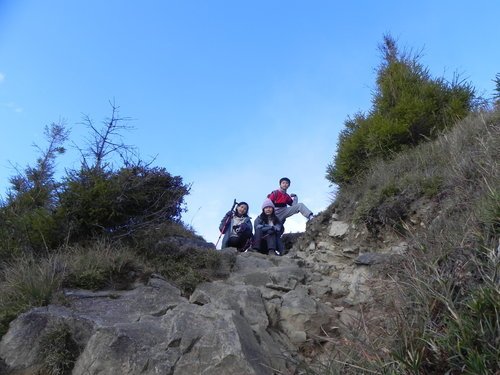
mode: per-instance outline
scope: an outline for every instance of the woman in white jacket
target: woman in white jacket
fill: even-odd
[[[247,242],[251,240],[253,232],[252,231],[252,224],[251,219],[248,215],[249,205],[245,202],[241,202],[237,204],[235,209],[226,213],[220,224],[219,229],[224,235],[221,246],[221,248],[234,247],[241,251],[245,249]]]

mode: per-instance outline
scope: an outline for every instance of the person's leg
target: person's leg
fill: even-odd
[[[238,237],[232,236],[228,239],[226,247],[233,247],[238,248],[240,245],[240,238]]]
[[[245,233],[239,236],[239,242],[237,246],[238,250],[240,251],[244,251],[248,249],[251,245],[251,234],[249,233]]]
[[[284,244],[280,237],[277,238],[277,243],[276,248],[278,252],[276,255],[280,255],[281,256],[285,254],[285,249]]]
[[[268,235],[265,239],[267,250],[266,254],[273,255],[275,255],[275,252],[277,248],[277,234],[275,233]]]
[[[233,238],[233,247],[235,247],[239,250],[237,251],[243,251],[244,247],[245,248],[250,237],[248,234],[243,234],[236,237],[230,237]]]
[[[289,217],[300,212],[304,217],[309,218],[313,215],[312,211],[304,204],[303,203],[299,203],[293,206],[283,207],[278,210],[276,210],[276,216],[277,216],[283,224],[287,217]]]
[[[267,242],[264,238],[261,242],[259,252],[266,255],[268,254],[268,249]]]
[[[253,237],[252,246],[251,246],[254,251],[256,251],[260,252],[260,250],[262,246],[262,239],[263,235],[262,230],[258,229],[257,228]]]

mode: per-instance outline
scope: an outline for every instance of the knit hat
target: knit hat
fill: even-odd
[[[275,208],[275,207],[272,201],[268,198],[266,198],[263,203],[262,205],[262,209],[264,209],[266,207],[270,207]]]
[[[289,185],[291,184],[290,179],[286,177],[284,177],[279,180],[279,184],[281,184],[282,181],[287,181]]]

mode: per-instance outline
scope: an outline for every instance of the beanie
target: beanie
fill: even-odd
[[[282,181],[287,181],[289,185],[291,184],[290,179],[286,177],[284,177],[279,180],[279,184],[281,184]]]
[[[263,203],[262,205],[262,209],[264,209],[266,207],[270,207],[275,208],[275,207],[272,201],[268,198],[266,198]]]

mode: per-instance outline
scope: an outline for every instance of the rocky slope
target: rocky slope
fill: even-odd
[[[352,343],[351,338],[354,332],[363,334],[367,340],[380,334],[387,326],[384,320],[384,311],[391,296],[384,270],[397,262],[407,248],[406,243],[394,237],[371,243],[368,234],[348,222],[339,221],[336,214],[327,210],[309,223],[306,233],[292,240],[296,243],[284,257],[275,257],[252,253],[237,254],[233,248],[222,251],[228,257],[236,257],[235,265],[226,280],[199,285],[189,299],[182,296],[180,290],[159,276],[153,276],[145,283],[137,283],[133,289],[124,291],[104,291],[64,290],[57,303],[27,312],[14,321],[0,343],[0,356],[3,361],[4,373],[19,374],[34,374],[47,366],[47,338],[56,333],[65,334],[64,347],[58,350],[67,352],[71,374],[299,374],[305,362],[311,366],[330,357],[332,347]]]
[[[436,141],[417,148],[412,153],[374,167],[370,176],[358,186],[349,186],[348,197],[336,197],[343,212],[336,212],[333,205],[308,223],[306,232],[301,235],[287,235],[288,253],[282,257],[223,250],[224,264],[233,266],[223,272],[227,278],[198,286],[187,299],[176,286],[158,276],[137,283],[129,290],[96,292],[66,289],[50,306],[30,310],[13,321],[0,343],[0,373],[17,374],[71,373],[76,374],[249,374],[303,374],[360,373],[358,364],[388,358],[392,339],[401,339],[403,351],[401,356],[405,367],[394,367],[396,372],[406,368],[412,373],[454,373],[448,362],[454,355],[456,373],[462,373],[466,365],[472,374],[472,367],[460,357],[465,351],[457,342],[463,337],[445,324],[454,320],[468,322],[471,337],[489,327],[492,339],[480,337],[472,344],[485,343],[476,354],[491,350],[488,369],[498,370],[497,345],[490,345],[498,340],[498,271],[500,252],[498,233],[499,140],[498,113],[485,117],[481,114],[465,121]],[[409,337],[397,337],[397,324],[416,317],[414,313],[398,314],[418,307],[411,296],[402,296],[400,286],[416,280],[424,287],[413,292],[430,292],[429,298],[420,305],[428,315],[419,321],[435,341],[413,334],[414,325],[409,322]],[[459,302],[473,292],[482,292],[481,286],[492,298],[482,300],[488,314],[482,321],[475,315],[457,317]],[[332,361],[346,367],[340,371],[325,371]],[[350,219],[361,211],[363,225],[355,225]],[[447,334],[450,339],[441,349],[437,346]]]

